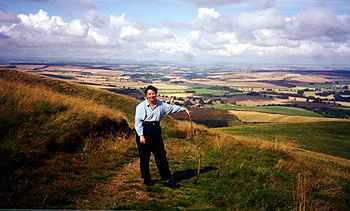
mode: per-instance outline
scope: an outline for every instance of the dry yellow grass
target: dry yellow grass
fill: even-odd
[[[294,81],[307,82],[322,83],[330,81],[332,81],[327,78],[327,76],[313,75],[297,74],[285,72],[274,71],[272,72],[252,72],[240,73],[242,72],[235,73],[231,73],[215,77],[211,77],[211,78],[215,78],[223,80],[227,80],[241,82],[251,81],[272,80],[286,80],[286,79]]]
[[[247,146],[252,147],[256,147],[262,149],[270,150],[274,151],[287,152],[287,153],[298,147],[299,146],[295,143],[291,142],[283,142],[273,141],[275,142],[264,140],[259,138],[249,137],[234,135],[230,135],[219,133],[214,132],[214,138],[209,143],[213,145],[214,147],[223,148],[227,144],[231,144],[232,142],[241,144]]]
[[[194,124],[196,123],[192,123],[189,121],[176,121],[176,131],[180,132],[178,133],[186,134],[187,137],[191,137],[201,132],[207,131],[207,128],[205,126]]]
[[[336,103],[346,107],[350,107],[350,102],[348,102],[336,101]]]
[[[193,96],[193,93],[160,93],[160,95],[164,95],[169,97],[173,97],[171,96],[179,98],[184,98]]]
[[[32,70],[36,68],[42,68],[46,66],[44,65],[18,65],[17,63],[16,68],[18,70],[23,70],[25,71]]]
[[[158,81],[160,82],[156,82],[151,85],[157,86],[156,87],[160,90],[177,90],[182,91],[188,88],[186,87],[188,86],[173,84],[165,83]]]
[[[101,75],[120,75],[121,72],[116,70],[112,70],[96,68],[89,68],[80,66],[70,65],[59,65],[55,66],[49,66],[43,69],[44,70],[51,70],[49,71],[56,70],[65,71],[69,72],[70,71],[75,72],[79,72],[86,71]]]
[[[242,88],[263,88],[280,89],[285,87],[275,85],[268,83],[255,81],[251,82],[241,82],[227,80],[223,80],[203,79],[193,79],[191,80],[184,80],[184,82],[202,85],[222,86],[228,86]]]
[[[112,88],[123,88],[127,87],[136,88],[141,88],[146,86],[146,84],[142,82],[126,81],[119,81],[111,83],[109,83],[109,82],[105,84],[93,79],[85,80],[87,79],[81,79],[77,80],[70,80],[68,81],[79,83],[94,83],[98,85],[86,84],[82,84],[85,86],[86,86],[99,89]],[[66,79],[59,79],[57,80],[62,80],[67,81]],[[114,86],[111,86],[112,85]]]
[[[211,130],[213,138],[208,141],[210,145],[219,149],[224,148],[228,145],[236,143],[249,147],[259,148],[261,149],[281,152],[285,153],[290,156],[289,163],[288,165],[292,166],[296,164],[300,165],[308,169],[312,169],[320,174],[327,175],[331,177],[345,179],[350,179],[350,160],[343,158],[330,155],[323,153],[306,150],[301,148],[296,144],[292,142],[286,142],[270,141],[259,138],[248,137],[235,135],[226,135],[220,133],[216,133],[216,131]]]
[[[125,119],[125,115],[118,111],[109,108],[103,105],[97,104],[94,101],[76,97],[72,97],[65,95],[60,94],[46,89],[45,87],[28,85],[19,82],[7,81],[0,81],[1,84],[0,89],[0,97],[7,95],[11,95],[12,99],[17,103],[16,108],[26,112],[31,112],[33,108],[33,104],[37,102],[45,101],[52,105],[60,105],[67,106],[72,112],[79,113],[92,113],[99,117],[103,116],[107,116],[112,119],[120,120],[121,119]]]
[[[327,76],[313,75],[300,75],[298,76],[289,78],[291,79],[289,80],[293,80],[301,82],[316,83],[321,83],[330,82],[333,80],[328,79]]]
[[[346,119],[334,118],[316,117],[296,116],[292,116],[277,114],[272,114],[259,112],[245,111],[235,111],[231,110],[230,113],[233,114],[238,117],[238,119],[244,122],[248,122],[252,123],[254,122],[269,123],[305,123],[309,122],[340,121],[350,121],[350,120]]]

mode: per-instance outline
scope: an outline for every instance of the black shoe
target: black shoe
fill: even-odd
[[[173,179],[169,179],[164,181],[164,185],[170,188],[177,188],[178,186],[174,180]]]
[[[149,179],[144,179],[144,184],[147,186],[151,186],[155,184],[153,180]]]

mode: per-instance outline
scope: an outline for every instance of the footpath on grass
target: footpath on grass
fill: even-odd
[[[229,136],[218,136],[209,141],[198,150],[198,140],[186,139],[169,139],[166,145],[170,166],[174,176],[179,184],[179,188],[171,189],[164,186],[159,180],[159,175],[154,160],[151,158],[151,173],[156,182],[155,186],[145,187],[139,173],[139,159],[134,159],[119,170],[112,173],[109,179],[96,185],[85,198],[76,202],[76,208],[81,209],[155,209],[178,208],[210,208],[227,207],[241,209],[293,210],[300,206],[310,209],[331,209],[340,210],[348,208],[348,204],[344,200],[348,193],[346,188],[349,182],[350,161],[319,153],[302,150],[292,145],[280,144],[262,140],[247,140],[241,137]],[[197,169],[199,152],[201,155],[201,170],[200,179],[197,180]]]

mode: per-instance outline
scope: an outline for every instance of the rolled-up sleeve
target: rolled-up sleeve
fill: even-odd
[[[168,104],[169,103],[163,103],[162,108],[163,106],[163,115],[166,115],[179,112],[181,111],[185,111],[186,109],[186,108],[181,106]]]
[[[141,105],[139,105],[136,107],[135,118],[135,129],[137,133],[139,136],[143,135],[143,127],[142,123],[144,119],[145,114],[144,110]]]

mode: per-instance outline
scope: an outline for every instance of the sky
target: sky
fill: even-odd
[[[285,64],[334,65],[350,65],[350,0],[344,0],[68,0],[0,0],[0,61],[37,61],[98,62],[117,63],[123,61],[132,61],[143,62],[152,61],[203,64],[259,64],[263,63],[281,65]]]

